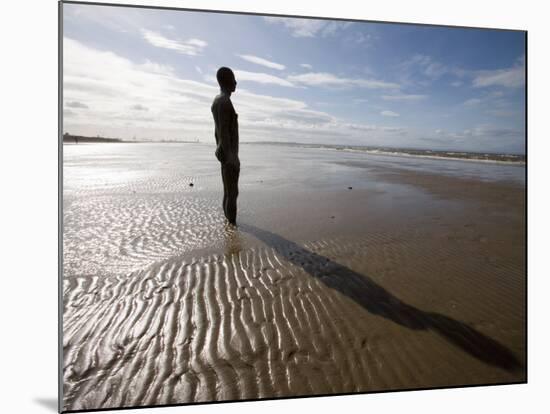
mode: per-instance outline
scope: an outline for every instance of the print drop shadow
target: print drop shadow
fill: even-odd
[[[34,401],[37,404],[53,412],[58,412],[58,399],[56,398],[35,398]]]
[[[310,251],[293,242],[273,233],[248,224],[239,224],[238,229],[245,231],[256,237],[272,248],[287,261],[300,267],[310,275],[319,280],[327,286],[347,296],[372,314],[378,315],[413,330],[431,330],[436,332],[448,341],[474,357],[488,364],[502,368],[508,371],[520,371],[523,367],[513,353],[500,343],[490,338],[464,323],[438,313],[425,312],[403,302],[365,275],[360,274],[319,254]]]

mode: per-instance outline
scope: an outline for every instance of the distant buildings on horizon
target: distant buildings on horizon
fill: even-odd
[[[103,137],[99,135],[94,137],[77,135],[73,135],[66,131],[63,135],[63,143],[113,143],[120,142],[129,143],[150,142],[173,143],[198,143],[202,142],[198,139],[194,140],[176,140],[172,139],[150,140],[137,140],[135,136],[131,140],[127,140],[119,138]]]

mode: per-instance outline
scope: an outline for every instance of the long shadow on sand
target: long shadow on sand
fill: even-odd
[[[467,325],[451,318],[437,313],[425,312],[403,302],[368,277],[352,270],[323,256],[310,251],[293,242],[273,233],[248,224],[239,224],[238,228],[256,237],[271,247],[282,257],[289,262],[304,269],[307,273],[316,278],[330,288],[334,289],[350,298],[370,312],[390,320],[398,324],[414,330],[433,330],[450,342],[474,357],[484,362],[504,369],[508,371],[520,371],[524,368],[511,351],[501,344]]]

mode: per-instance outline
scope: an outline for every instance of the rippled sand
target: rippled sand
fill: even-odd
[[[147,168],[126,168],[125,161],[110,157],[107,170],[95,168],[107,151],[119,151],[120,147],[66,150],[64,221],[63,345],[64,407],[68,410],[215,401],[525,381],[525,277],[523,184],[499,180],[483,181],[425,172],[414,173],[358,162],[342,171],[338,153],[326,155],[310,175],[309,162],[297,159],[285,182],[267,170],[242,171],[238,228],[225,225],[219,204],[221,184],[216,164],[210,165],[208,149],[194,148],[196,161],[176,169],[184,152],[168,154],[163,146],[155,156],[169,164],[146,164],[155,154],[142,157]],[[124,149],[132,154],[131,165],[142,155],[140,148]]]

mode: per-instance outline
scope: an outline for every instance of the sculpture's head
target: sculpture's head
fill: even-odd
[[[237,83],[233,72],[230,68],[226,67],[220,67],[216,73],[216,77],[221,89],[225,91],[234,92],[236,88]]]

